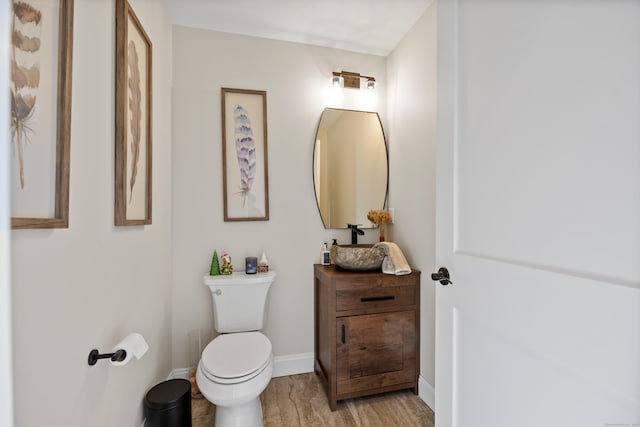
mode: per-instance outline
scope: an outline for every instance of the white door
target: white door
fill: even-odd
[[[437,264],[448,267],[453,285],[436,285],[436,426],[441,427],[574,427],[640,426],[640,0],[579,1],[487,0],[438,0],[438,27]]]

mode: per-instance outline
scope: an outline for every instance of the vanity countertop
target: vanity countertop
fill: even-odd
[[[353,277],[360,276],[367,277],[367,276],[371,277],[382,274],[381,269],[374,270],[368,271],[362,271],[346,270],[339,267],[335,265],[330,265],[314,264],[314,267],[317,273],[329,275],[336,277]],[[420,275],[421,271],[413,267],[411,267],[412,272],[407,275],[400,275],[398,276],[390,274],[385,274],[382,276],[395,277],[405,277],[413,275]]]

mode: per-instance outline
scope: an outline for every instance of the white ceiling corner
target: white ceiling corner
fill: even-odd
[[[391,52],[424,12],[433,0],[165,0],[172,25],[185,26],[328,47],[376,55],[386,56]]]

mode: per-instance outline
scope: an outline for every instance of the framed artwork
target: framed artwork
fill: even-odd
[[[11,203],[12,229],[51,228],[67,228],[69,213],[69,176],[73,25],[73,0],[12,0],[10,21],[12,35],[9,50],[11,68],[10,93],[10,142],[12,147],[11,172]]]
[[[115,130],[115,225],[122,226],[151,224],[152,220],[152,43],[127,0],[116,0],[116,61]]]
[[[222,136],[224,221],[265,221],[269,219],[268,180],[267,121],[266,91],[221,88],[222,108]]]

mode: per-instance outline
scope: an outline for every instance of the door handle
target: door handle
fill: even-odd
[[[430,278],[434,281],[439,281],[440,283],[441,284],[445,286],[449,284],[453,284],[453,283],[450,279],[450,275],[448,269],[444,267],[439,268],[439,269],[437,273],[432,273]]]

